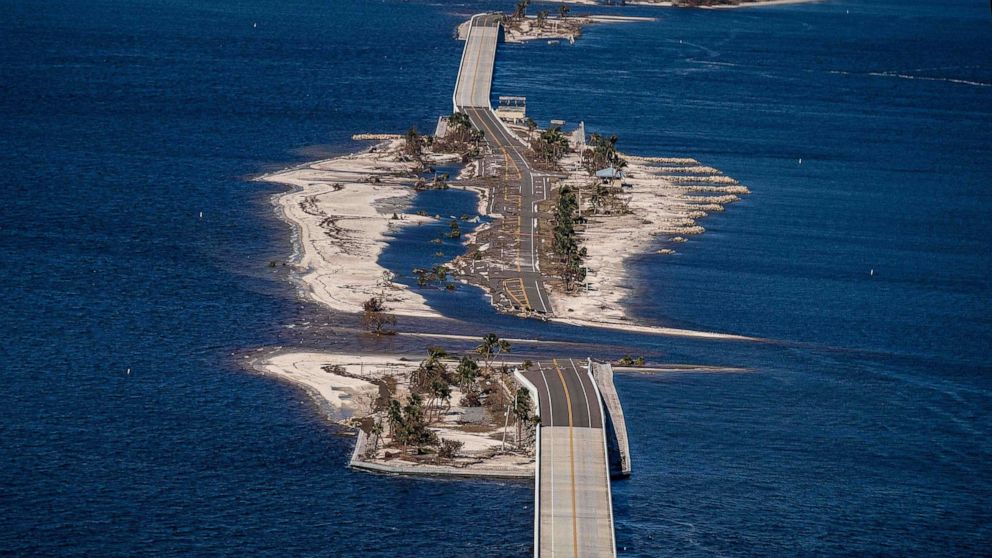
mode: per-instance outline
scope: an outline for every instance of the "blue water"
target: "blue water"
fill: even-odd
[[[509,3],[347,2],[99,2],[54,4],[31,1],[0,4],[0,181],[8,201],[0,209],[3,320],[0,332],[0,555],[124,555],[529,556],[533,499],[529,484],[395,479],[355,473],[343,467],[352,443],[301,392],[243,371],[241,352],[295,341],[286,328],[312,318],[281,269],[267,266],[289,255],[288,229],[272,215],[270,186],[245,180],[257,172],[359,147],[347,139],[355,132],[427,129],[448,109],[460,48],[449,36],[462,15]],[[656,23],[591,28],[576,45],[507,46],[500,51],[494,94],[525,94],[535,119],[585,120],[589,129],[617,133],[630,153],[695,157],[748,184],[753,195],[702,222],[708,232],[679,247],[677,256],[644,256],[633,265],[637,315],[656,323],[761,336],[767,344],[716,343],[585,332],[494,315],[475,289],[427,293],[432,304],[465,322],[450,329],[587,341],[591,346],[561,349],[606,358],[636,350],[659,362],[741,366],[747,374],[624,375],[617,380],[630,426],[635,475],[613,485],[618,544],[623,556],[912,555],[982,556],[992,544],[992,418],[989,188],[992,165],[992,30],[987,6],[974,2],[835,1],[808,5],[725,11],[621,10],[660,18]],[[435,229],[425,227],[401,232],[382,261],[400,274],[433,263]],[[417,207],[457,215],[475,205],[470,195],[454,191],[419,197]]]

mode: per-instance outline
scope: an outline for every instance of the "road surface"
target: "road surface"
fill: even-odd
[[[612,558],[616,556],[608,469],[603,426],[603,414],[598,393],[586,369],[571,360],[554,360],[549,363],[539,363],[522,374],[538,391],[538,407],[541,419],[538,453],[537,500],[535,538],[536,556],[540,558],[561,557],[575,558],[582,557]]]
[[[492,111],[490,98],[496,48],[500,25],[495,14],[474,16],[463,54],[454,96],[455,110],[467,113],[475,127],[485,132],[485,141],[495,153],[502,153],[506,162],[506,180],[520,191],[520,205],[518,219],[518,249],[515,264],[516,270],[504,284],[513,300],[527,309],[544,314],[551,314],[553,310],[541,277],[538,254],[539,247],[536,204],[547,197],[550,175],[535,173],[522,153],[527,149],[521,141],[508,132]]]

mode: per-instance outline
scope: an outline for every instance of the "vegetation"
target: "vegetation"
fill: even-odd
[[[463,447],[463,442],[444,438],[434,425],[440,423],[451,407],[451,400],[456,387],[464,394],[460,405],[485,406],[493,423],[504,426],[503,441],[505,446],[510,419],[516,429],[515,447],[522,448],[531,436],[537,420],[534,416],[533,402],[529,391],[523,388],[507,389],[501,376],[493,374],[493,361],[510,350],[510,343],[490,333],[483,338],[475,351],[483,361],[478,361],[471,355],[462,355],[454,365],[448,352],[439,347],[428,347],[426,356],[409,376],[409,394],[405,399],[396,396],[395,376],[386,376],[379,385],[379,396],[370,407],[375,415],[364,418],[361,427],[368,435],[369,444],[365,451],[365,457],[371,459],[376,457],[385,439],[387,448],[398,449],[409,458],[436,463],[449,463],[456,459]],[[491,432],[494,426],[465,423],[455,428],[480,428],[470,432]]]
[[[410,376],[409,385],[411,392],[418,393],[425,393],[433,389],[434,381],[440,379],[450,384],[449,370],[442,360],[448,356],[447,352],[443,349],[439,347],[428,347],[428,352],[427,356]]]
[[[518,447],[522,447],[524,438],[523,435],[525,425],[530,426],[534,424],[533,421],[534,417],[532,412],[533,404],[529,390],[521,387],[517,391],[512,411],[515,419],[516,427],[516,439]]]
[[[559,16],[562,20],[566,19],[570,10],[569,6],[566,4],[562,3],[559,8]]]
[[[384,425],[381,418],[375,420],[372,425],[369,433],[370,437],[370,444],[366,450],[366,458],[374,456],[380,446],[383,434],[384,434]]]
[[[428,423],[424,411],[423,400],[420,394],[412,393],[406,406],[402,406],[398,400],[391,399],[387,415],[391,437],[394,443],[407,446],[413,445],[415,446],[436,445],[438,441],[436,434],[428,428]]]
[[[583,262],[586,252],[585,248],[580,248],[574,226],[577,218],[578,206],[575,194],[569,186],[564,186],[560,189],[554,215],[554,229],[553,250],[558,259],[560,271],[559,275],[563,282],[567,291],[570,291],[585,280],[586,272]]]
[[[583,163],[588,172],[593,175],[597,170],[609,167],[621,170],[627,167],[628,163],[620,154],[616,147],[619,140],[616,134],[606,137],[594,132],[590,137],[588,146],[582,154]]]
[[[416,128],[417,127],[411,127],[405,135],[405,141],[403,151],[404,155],[408,156],[414,160],[422,162],[426,141],[424,137],[420,135]]]
[[[511,352],[511,346],[508,341],[501,339],[494,333],[490,333],[483,337],[481,343],[477,346],[476,351],[482,358],[485,364],[485,369],[488,374],[493,372],[492,363],[499,355]]]
[[[588,198],[594,214],[625,214],[630,212],[629,205],[629,198],[623,194],[621,188],[596,182],[592,187],[592,192]]]
[[[617,365],[622,366],[644,366],[645,360],[643,356],[639,356],[634,358],[629,355],[625,355],[617,361]]]
[[[542,10],[537,13],[536,23],[539,28],[544,26],[550,13],[549,10]]]
[[[466,355],[461,358],[456,369],[456,376],[458,385],[464,389],[470,388],[475,382],[479,373],[479,367],[475,360]]]
[[[474,128],[468,115],[461,112],[456,112],[446,117],[448,126],[447,133],[436,144],[435,149],[440,152],[461,154],[463,162],[467,162],[481,155],[481,143],[485,137],[484,131]]]
[[[437,453],[438,460],[450,460],[454,458],[464,445],[463,442],[445,439],[441,439],[441,441]]]
[[[455,290],[456,284],[449,281],[449,270],[445,265],[439,264],[428,270],[420,268],[413,269],[413,272],[417,277],[418,286],[423,287],[433,286],[439,289],[450,290]],[[443,252],[438,252],[434,254],[439,257],[443,257]]]
[[[570,144],[568,138],[561,131],[559,127],[553,127],[540,133],[537,138],[531,141],[531,148],[535,153],[539,159],[552,166],[556,167],[559,162],[570,149]]]
[[[382,298],[374,296],[363,303],[363,310],[362,323],[365,328],[376,335],[387,335],[396,334],[393,328],[396,324],[396,317],[386,312],[386,308]]]
[[[530,4],[530,0],[519,0],[516,5],[513,13],[510,19],[517,20],[523,20],[526,16],[526,11]]]
[[[429,182],[422,178],[417,181],[414,187],[417,191],[430,190],[445,190],[449,188],[448,180],[450,176],[446,173],[435,173],[433,180]]]
[[[526,117],[524,123],[528,130],[528,140],[531,141],[534,133],[537,128],[537,123],[530,117]]]
[[[457,220],[452,219],[449,224],[450,229],[446,236],[452,239],[459,239],[462,234]]]

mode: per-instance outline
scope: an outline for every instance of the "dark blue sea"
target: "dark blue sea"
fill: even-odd
[[[281,263],[291,257],[290,228],[276,218],[270,200],[278,189],[248,179],[264,171],[367,147],[350,141],[352,133],[428,129],[447,111],[462,45],[451,39],[455,25],[469,13],[512,6],[510,2],[175,0],[60,2],[0,2],[0,357],[0,556],[531,556],[533,497],[530,483],[401,479],[357,473],[344,467],[353,442],[300,391],[246,371],[244,356],[262,347],[360,344],[367,350],[422,349],[418,340],[357,338],[347,331],[354,318],[329,315],[302,302]],[[642,353],[655,363],[740,367],[747,372],[622,375],[617,380],[630,428],[634,475],[613,485],[620,556],[982,556],[992,548],[992,283],[992,22],[986,1],[825,0],[821,3],[726,11],[614,8],[600,11],[658,17],[657,22],[593,27],[574,45],[506,45],[499,53],[494,93],[527,95],[530,113],[542,124],[555,117],[620,136],[620,148],[635,154],[694,157],[748,184],[753,194],[701,223],[708,230],[668,256],[644,255],[631,265],[632,313],[653,324],[761,336],[763,343],[731,343],[592,332],[495,315],[477,290],[428,293],[433,305],[462,321],[456,330],[587,342],[568,351],[603,358]],[[400,232],[381,260],[401,275],[435,260],[426,227]],[[473,210],[472,195],[452,191],[419,197],[416,206],[450,215]],[[299,334],[316,320],[329,324],[333,335]]]

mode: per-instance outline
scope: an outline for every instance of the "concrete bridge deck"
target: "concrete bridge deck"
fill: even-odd
[[[468,107],[483,107],[490,108],[491,86],[494,69],[496,49],[499,37],[500,25],[497,14],[478,14],[472,18],[461,61],[453,99],[455,112]]]
[[[537,473],[535,481],[535,558],[564,557],[594,557],[611,558],[616,556],[609,472],[607,460],[605,422],[600,393],[589,371],[571,359],[538,363],[529,370],[517,374],[537,396],[539,413],[541,421],[538,431],[537,456]]]

